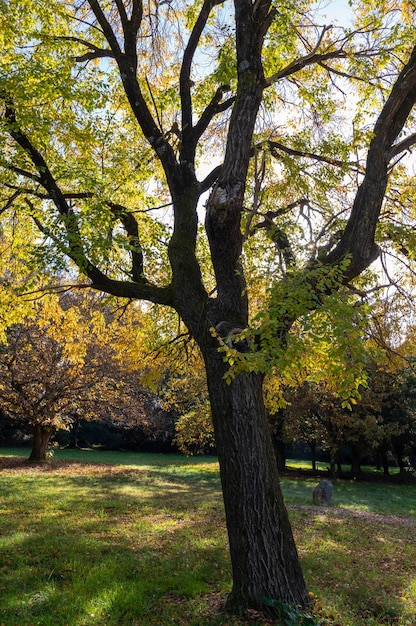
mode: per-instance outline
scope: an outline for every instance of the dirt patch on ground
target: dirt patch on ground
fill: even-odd
[[[39,463],[34,463],[23,457],[0,457],[0,471],[12,471],[13,473],[30,474],[36,473],[55,472],[66,473],[75,471],[84,473],[91,472],[95,470],[101,473],[106,471],[113,473],[127,470],[121,466],[112,466],[108,464],[104,464],[89,462],[83,462],[72,460],[50,460]]]

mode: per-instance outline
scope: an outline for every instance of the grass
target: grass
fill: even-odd
[[[287,462],[287,468],[292,469],[311,470],[312,466],[311,461],[300,459],[289,459]],[[326,471],[330,464],[326,461],[316,461],[316,470]],[[364,472],[375,473],[380,473],[380,470],[376,470],[374,466],[368,466],[362,465],[360,469]],[[399,472],[399,468],[396,466],[390,467],[389,470],[390,474],[396,474]],[[342,471],[346,472],[350,471],[350,465],[341,465]]]
[[[58,450],[52,464],[36,467],[19,464],[15,450],[0,450],[0,457],[8,457],[1,472],[0,511],[0,626],[148,626],[152,625],[205,626],[271,623],[252,613],[251,620],[228,618],[218,611],[230,587],[230,568],[217,462],[212,458],[188,458],[179,456]],[[342,626],[410,626],[416,622],[416,486],[340,481],[334,484],[333,507],[321,509],[312,506],[311,495],[316,479],[297,479],[290,477],[282,481],[307,585],[316,601],[315,610],[321,623]],[[27,456],[27,449],[18,453]]]

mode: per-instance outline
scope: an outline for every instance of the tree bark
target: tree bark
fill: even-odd
[[[46,460],[46,456],[50,438],[53,432],[53,428],[41,425],[42,424],[37,424],[33,426],[33,439],[32,450],[28,460],[35,462],[41,462]]]
[[[250,373],[239,374],[229,385],[222,378],[226,367],[217,351],[205,356],[207,375],[221,476],[233,574],[233,587],[225,608],[232,612],[240,612],[247,608],[264,608],[277,599],[305,607],[308,603],[308,596],[299,561],[286,508],[284,504],[269,426],[262,396],[262,375]]]

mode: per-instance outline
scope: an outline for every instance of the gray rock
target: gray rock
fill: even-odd
[[[329,506],[332,498],[333,490],[333,486],[331,481],[327,480],[323,480],[313,489],[313,501],[315,505],[322,506]]]

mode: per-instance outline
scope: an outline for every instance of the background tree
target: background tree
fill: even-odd
[[[409,457],[414,453],[416,441],[416,425],[415,404],[416,382],[414,368],[414,363],[380,376],[388,383],[384,386],[383,401],[381,407],[381,432],[379,438],[379,451],[385,475],[389,473],[388,464],[389,455],[393,456],[401,473],[405,472],[408,466]]]
[[[356,23],[353,29],[324,27],[319,9],[309,2],[278,4],[237,0],[232,4],[208,0],[192,4],[130,1],[74,3],[13,0],[0,8],[4,16],[1,79],[3,152],[1,158],[4,202],[31,215],[43,234],[46,259],[52,249],[70,258],[93,288],[121,297],[142,300],[175,309],[198,345],[204,360],[221,474],[233,572],[233,587],[226,606],[231,610],[270,605],[277,599],[306,606],[308,598],[281,492],[262,394],[263,374],[278,362],[284,368],[288,335],[296,320],[331,302],[328,310],[337,311],[335,292],[342,292],[379,257],[380,245],[412,243],[413,201],[403,154],[415,141],[412,110],[416,97],[416,55],[411,4],[393,4],[387,13],[383,2],[367,0],[353,4]],[[257,318],[249,318],[250,286],[262,281],[263,306]],[[208,268],[198,226],[201,197],[206,191],[205,230],[211,255]],[[265,251],[255,276],[246,275],[244,250]],[[339,316],[345,335],[349,320]]]
[[[61,429],[69,429],[78,419],[93,419],[127,425],[139,422],[146,423],[143,401],[138,388],[138,374],[134,375],[123,369],[112,344],[105,340],[106,323],[101,314],[93,310],[94,302],[90,299],[82,302],[84,307],[76,307],[72,297],[71,307],[62,308],[56,297],[49,297],[36,303],[37,315],[10,327],[7,332],[7,341],[1,345],[0,362],[0,408],[5,417],[30,426],[34,434],[30,461],[45,461],[51,436]]]
[[[206,454],[214,451],[215,447],[214,435],[204,370],[200,355],[192,348],[187,354],[185,359],[180,364],[172,360],[170,368],[166,372],[158,392],[160,396],[162,405],[165,410],[173,413],[175,417],[175,430],[174,443],[180,451],[186,454]]]

